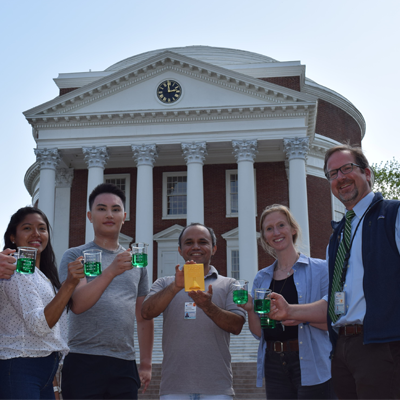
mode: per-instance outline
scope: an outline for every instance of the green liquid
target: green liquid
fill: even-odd
[[[256,313],[265,314],[270,312],[270,299],[266,298],[268,299],[262,299],[254,300],[254,310]]]
[[[22,274],[33,274],[35,271],[35,259],[29,258],[19,258],[17,261],[16,271]]]
[[[261,316],[260,321],[261,319],[261,328],[264,329],[272,329],[276,328],[276,321],[266,316]]]
[[[244,290],[234,290],[233,293],[233,300],[235,304],[246,304],[248,300],[248,291]]]
[[[136,268],[142,268],[147,266],[148,265],[147,258],[147,254],[133,254],[132,257],[132,266]]]
[[[97,276],[101,274],[102,272],[101,263],[99,262],[86,262],[84,265],[84,272],[86,276]]]

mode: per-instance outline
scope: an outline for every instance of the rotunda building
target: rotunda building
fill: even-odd
[[[58,261],[67,248],[80,245],[93,239],[93,229],[86,217],[88,197],[93,188],[103,182],[112,182],[125,191],[127,218],[120,236],[120,243],[127,248],[131,240],[149,243],[149,279],[174,274],[175,265],[182,262],[177,250],[177,239],[183,227],[192,222],[204,223],[216,231],[218,250],[212,262],[221,274],[252,281],[258,269],[264,268],[273,261],[257,244],[259,217],[266,206],[277,203],[289,206],[302,229],[301,251],[314,257],[325,258],[325,251],[331,231],[330,221],[340,219],[344,211],[343,206],[332,196],[323,171],[323,159],[327,149],[346,140],[360,144],[365,132],[365,122],[362,115],[350,101],[334,91],[305,77],[305,66],[298,61],[280,62],[269,57],[247,51],[203,46],[188,46],[150,51],[120,61],[101,72],[62,73],[54,80],[59,89],[59,96],[24,112],[37,144],[35,151],[37,160],[25,174],[25,183],[34,203],[45,212],[53,228],[54,245]]]

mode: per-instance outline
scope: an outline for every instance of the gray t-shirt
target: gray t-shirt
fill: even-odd
[[[146,296],[149,292],[149,282],[146,268],[134,268],[115,277],[92,308],[81,314],[77,315],[69,311],[69,342],[70,352],[84,354],[108,356],[128,360],[135,360],[134,337],[134,327],[136,303],[137,297]],[[93,242],[81,246],[67,250],[62,257],[59,269],[60,281],[65,281],[68,273],[68,264],[83,255],[83,251],[89,249],[102,249],[102,270],[109,266],[117,255],[126,250],[121,246],[115,251],[109,251],[98,246]],[[87,277],[88,284],[97,277]]]
[[[163,334],[162,343],[163,353],[162,374],[160,388],[160,395],[176,394],[199,393],[207,395],[234,395],[232,384],[231,356],[229,350],[230,334],[217,326],[201,309],[197,308],[195,319],[185,319],[185,302],[194,302],[183,289],[174,298],[163,312]],[[210,266],[210,274],[205,278],[206,291],[211,283],[213,290],[212,302],[222,309],[233,312],[245,318],[246,314],[244,310],[233,303],[233,284],[236,279],[220,276],[215,268]],[[176,278],[172,277],[159,278],[152,286],[148,298],[168,286]]]

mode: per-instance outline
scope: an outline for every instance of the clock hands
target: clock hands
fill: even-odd
[[[174,89],[170,89],[170,81],[167,81],[168,90],[169,94],[171,92],[176,92],[179,88]]]

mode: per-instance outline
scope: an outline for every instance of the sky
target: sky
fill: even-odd
[[[299,61],[306,66],[306,77],[343,95],[357,107],[366,120],[366,133],[362,145],[370,163],[379,163],[393,158],[400,159],[400,126],[398,122],[400,85],[399,72],[400,59],[399,38],[400,0],[394,0],[278,0],[204,0],[200,2],[181,0],[153,0],[149,1],[123,0],[35,0],[0,0],[0,43],[1,47],[0,70],[2,78],[0,96],[1,117],[0,134],[2,149],[0,160],[1,207],[0,220],[0,236],[2,237],[11,216],[17,209],[32,203],[24,184],[26,170],[35,162],[34,150],[35,146],[30,126],[21,113],[58,96],[59,91],[53,80],[60,73],[100,71],[125,58],[151,50],[180,46],[201,45],[231,48],[256,52],[281,61]]]

